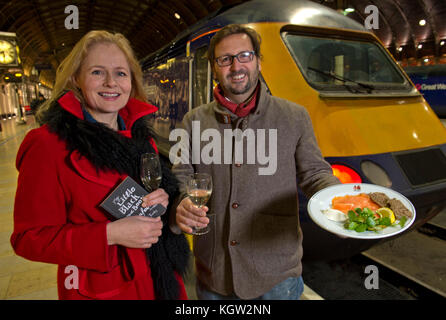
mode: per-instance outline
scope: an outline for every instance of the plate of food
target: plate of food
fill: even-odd
[[[313,195],[309,201],[307,208],[311,219],[322,228],[332,233],[350,238],[365,239],[376,239],[390,237],[405,231],[415,222],[416,211],[412,203],[403,195],[389,188],[371,184],[358,183],[356,184],[343,184],[331,186],[323,189]]]

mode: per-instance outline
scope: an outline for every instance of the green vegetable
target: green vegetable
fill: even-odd
[[[364,232],[367,228],[367,224],[363,224],[365,223],[361,224],[357,227],[356,227],[355,231],[358,232]]]
[[[375,212],[368,208],[360,209],[362,208],[355,208],[355,210],[349,210],[347,214],[349,219],[344,223],[344,227],[349,230],[354,230],[357,232],[363,232],[367,230],[376,232],[381,230],[387,227],[392,225],[389,217],[382,217],[375,214]],[[406,219],[403,217],[399,223],[402,226],[404,226]]]
[[[355,220],[357,217],[358,216],[354,211],[350,210],[348,212],[348,216],[350,221],[355,221]]]
[[[370,217],[374,216],[374,212],[368,208],[364,208],[363,210],[364,214],[365,214],[369,217]]]
[[[379,220],[379,224],[386,226],[390,226],[391,225],[391,221],[389,217],[384,217]]]
[[[349,222],[346,224],[346,228],[350,230],[355,230],[358,225],[357,223],[352,221],[353,222]]]
[[[369,216],[366,220],[367,225],[371,227],[374,227],[376,224],[375,220],[371,217]]]
[[[404,227],[405,224],[407,220],[408,219],[404,216],[403,216],[400,221],[399,224],[401,227],[401,228]]]

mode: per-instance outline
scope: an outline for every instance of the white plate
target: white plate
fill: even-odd
[[[311,219],[319,226],[329,232],[342,236],[359,239],[376,239],[390,237],[400,233],[409,228],[413,223],[415,221],[416,213],[415,209],[411,202],[403,195],[391,189],[376,185],[358,183],[360,184],[343,184],[331,186],[321,190],[313,195],[309,201],[307,208]],[[399,200],[404,204],[406,208],[412,212],[412,217],[408,218],[403,228],[399,226],[390,226],[378,232],[371,231],[357,232],[353,230],[344,229],[344,222],[336,222],[328,219],[321,211],[331,208],[332,199],[337,196],[353,195],[363,193],[371,193],[373,192],[381,192],[385,194],[390,198]]]

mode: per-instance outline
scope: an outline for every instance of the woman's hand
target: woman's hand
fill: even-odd
[[[107,224],[107,240],[109,245],[120,245],[131,248],[150,248],[153,244],[158,242],[158,239],[161,235],[163,225],[160,217],[153,218],[142,216],[131,216],[114,221]]]
[[[145,207],[151,206],[156,204],[160,204],[167,208],[169,201],[169,196],[165,191],[164,189],[160,188],[158,188],[158,189],[150,193],[144,197],[143,198],[143,202],[142,206]]]
[[[176,223],[180,228],[183,231],[187,233],[192,233],[192,226],[201,228],[206,227],[209,222],[209,218],[206,216],[206,212],[209,210],[207,206],[202,206],[204,207],[199,208],[193,204],[189,198],[184,198],[177,207],[176,212]]]
[[[131,248],[149,248],[158,241],[163,225],[160,217],[154,218],[139,216],[130,216],[107,224],[107,239],[109,245],[115,245],[116,244]],[[157,204],[160,204],[167,208],[169,201],[169,195],[161,188],[160,188],[143,197],[143,205],[141,206],[146,207]]]
[[[128,217],[107,224],[107,239],[109,245],[115,245],[116,244],[131,248],[149,248],[158,241],[163,225],[160,217],[154,218],[139,216],[134,216]],[[141,206],[146,207],[157,204],[160,204],[167,208],[169,201],[169,195],[161,188],[160,188],[143,197],[143,205]]]

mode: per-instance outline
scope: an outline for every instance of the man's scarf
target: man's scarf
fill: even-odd
[[[258,84],[255,90],[249,99],[243,103],[237,104],[231,101],[224,97],[223,91],[220,85],[216,86],[213,93],[215,98],[220,104],[239,117],[246,117],[255,107],[257,102],[257,98],[260,86],[260,84]]]

